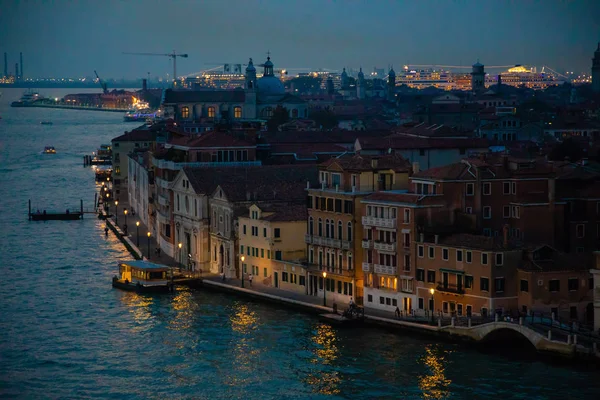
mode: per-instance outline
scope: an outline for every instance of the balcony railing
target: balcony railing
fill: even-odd
[[[309,244],[313,244],[313,236],[309,234],[305,234],[305,243]]]
[[[193,168],[198,167],[208,168],[213,167],[213,168],[232,167],[239,167],[260,166],[262,165],[261,161],[248,161],[226,162],[177,162],[158,159],[152,157],[152,164],[156,167],[161,169],[174,170],[180,170],[185,167],[189,167]]]
[[[396,243],[374,242],[374,246],[375,250],[387,252],[395,252],[396,250]]]
[[[370,249],[372,246],[372,241],[370,240],[365,240],[367,239],[363,240],[362,241],[362,248],[366,249]]]
[[[354,277],[355,273],[353,269],[351,270],[344,268],[334,267],[320,266],[316,264],[310,264],[306,267],[309,272],[318,273],[321,277],[323,272],[326,272],[328,277],[332,275],[350,277]]]
[[[362,270],[365,272],[372,272],[372,264],[367,262],[363,262],[362,265]]]
[[[347,250],[352,248],[352,242],[350,241],[346,241],[342,240],[341,243],[341,248]]]
[[[437,285],[437,290],[441,292],[451,293],[458,294],[465,294],[464,287],[461,285],[452,284],[448,283],[438,282]]]
[[[362,219],[362,224],[365,226],[370,226],[386,228],[395,228],[396,226],[396,219],[394,218],[380,218],[367,216],[363,216]]]
[[[341,249],[350,249],[352,242],[340,240],[339,239],[329,238],[318,236],[312,236],[306,233],[305,238],[305,243],[310,244]]]
[[[377,264],[376,265],[375,263],[374,268],[375,273],[379,274],[396,275],[397,275],[397,268],[395,267]]]

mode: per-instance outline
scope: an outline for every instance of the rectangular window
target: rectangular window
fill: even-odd
[[[418,248],[418,256],[419,258],[423,258],[424,256],[424,247],[423,245],[419,245]]]
[[[577,224],[576,227],[576,234],[577,238],[584,238],[585,236],[585,225],[583,224]]]
[[[410,209],[404,209],[404,223],[406,224],[410,223]]]
[[[280,250],[276,250],[275,253],[275,259],[278,260],[282,260],[282,252]]]
[[[332,173],[331,176],[332,186],[334,189],[337,185],[339,187],[341,184],[341,175],[338,173]]]
[[[492,214],[490,206],[484,206],[483,209],[483,218],[486,219],[491,219]]]
[[[473,211],[472,207],[466,207],[465,209],[465,213],[468,214],[472,214],[473,212]]]
[[[428,270],[427,273],[427,282],[430,283],[435,283],[436,275],[436,271],[434,270]]]
[[[473,196],[474,194],[474,184],[472,183],[467,183],[466,186],[466,195],[469,196]]]
[[[380,304],[384,305],[385,303],[385,298],[381,296],[380,297]]]
[[[275,238],[279,238],[281,237],[280,234],[280,228],[275,228],[274,231],[274,236]]]
[[[568,281],[568,290],[571,291],[577,291],[579,287],[579,282],[578,278],[569,278]]]
[[[416,277],[417,281],[419,281],[424,282],[425,278],[425,270],[423,269],[417,269],[416,272]]]
[[[263,237],[265,237],[266,239],[267,235],[267,228],[263,228]]]
[[[302,286],[306,286],[306,277],[302,275],[300,275],[299,278],[299,285]]]
[[[240,248],[240,253],[243,254],[244,254],[244,245],[241,245]]]
[[[246,229],[246,225],[243,225],[243,234],[245,235],[247,233]]]
[[[335,199],[335,212],[337,213],[341,213],[342,211],[342,200],[340,199]]]
[[[505,278],[495,278],[494,285],[494,289],[496,293],[499,293],[504,292],[505,282]]]
[[[418,309],[423,310],[424,308],[424,299],[422,298],[418,298]]]
[[[506,205],[504,206],[503,207],[503,218],[510,218],[511,216],[511,206]]]
[[[518,219],[520,219],[520,207],[518,206],[513,206],[512,209],[512,217]]]
[[[466,261],[467,263],[471,263],[472,261],[472,251],[466,251]]]
[[[307,196],[307,209],[312,209],[313,207],[313,197],[311,196]]]
[[[261,251],[261,258],[264,258],[265,255],[264,250],[262,247],[260,251]]]
[[[463,251],[461,250],[456,250],[456,261],[458,262],[462,262],[463,260]]]
[[[503,182],[503,194],[506,195],[510,195],[511,193],[511,187],[510,182]]]
[[[444,261],[448,261],[449,257],[449,250],[447,248],[443,248],[442,251],[442,257]]]
[[[373,302],[373,297],[370,293],[367,297],[367,301],[369,302]]]
[[[516,193],[516,182],[512,182],[511,184],[512,194],[515,195]]]
[[[528,292],[529,291],[528,284],[528,280],[522,279],[520,281],[520,291],[524,292]]]
[[[491,195],[491,184],[492,183],[486,182],[484,183],[483,184],[483,194],[486,195]]]
[[[560,290],[560,281],[558,280],[549,280],[549,291],[552,292],[559,292]]]
[[[442,309],[443,313],[448,313],[448,308],[449,310],[448,304],[449,303],[444,301],[442,304]]]
[[[496,258],[495,262],[496,266],[502,266],[503,264],[503,253],[496,253]]]
[[[473,288],[473,276],[470,275],[466,275],[465,278],[465,288],[469,289]]]
[[[486,253],[481,253],[481,264],[484,265],[488,265],[488,254]]]
[[[489,279],[487,278],[482,277],[481,279],[480,277],[480,290],[483,291],[489,291]]]
[[[432,246],[431,245],[428,249],[428,251],[429,255],[428,253],[430,259],[434,259],[435,257],[435,248]]]

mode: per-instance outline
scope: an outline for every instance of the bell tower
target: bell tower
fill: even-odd
[[[471,85],[472,91],[477,92],[481,91],[485,89],[485,76],[484,65],[478,62],[472,66],[471,79]]]

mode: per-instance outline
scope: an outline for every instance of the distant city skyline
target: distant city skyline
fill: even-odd
[[[245,63],[251,56],[257,64],[262,63],[270,50],[276,68],[326,68],[338,70],[345,66],[370,72],[374,67],[383,68],[393,65],[397,71],[405,64],[470,65],[478,60],[485,65],[507,65],[520,64],[586,73],[590,72],[592,55],[600,39],[600,20],[594,16],[600,15],[600,2],[592,1],[559,2],[453,1],[388,2],[378,1],[248,1],[238,0],[198,2],[182,1],[171,3],[149,0],[142,3],[109,1],[103,2],[80,1],[76,3],[61,1],[5,2],[0,17],[0,53],[8,52],[8,68],[12,73],[22,51],[25,77],[74,77],[93,76],[95,69],[104,78],[131,79],[172,75],[172,63],[169,57],[124,55],[123,52],[169,53],[174,50],[189,54],[189,59],[178,60],[178,76],[196,73],[223,63]]]

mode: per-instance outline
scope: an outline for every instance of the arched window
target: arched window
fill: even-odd
[[[343,231],[342,220],[338,221],[338,239],[341,240],[343,239]]]
[[[323,236],[323,231],[322,220],[320,217],[318,220],[318,236],[321,237]]]
[[[177,211],[181,210],[180,209],[179,194],[177,194],[176,199]]]
[[[326,229],[325,237],[328,238],[330,237],[330,224],[329,219],[326,219],[326,223],[325,221],[326,227],[325,225]]]
[[[298,109],[293,109],[292,112],[292,118],[298,118]]]
[[[181,108],[181,115],[182,119],[188,119],[189,117],[189,107],[185,106]]]
[[[261,112],[261,116],[265,118],[269,118],[273,117],[273,109],[270,107],[265,107]]]
[[[347,241],[352,241],[352,226],[351,222],[348,222],[347,227]]]
[[[188,196],[185,196],[185,209],[186,213],[189,212],[189,200]]]
[[[312,237],[314,230],[314,226],[313,228],[314,221],[312,216],[310,216],[309,219],[309,235],[311,235]]]
[[[234,118],[238,119],[242,118],[242,108],[240,106],[236,106],[235,108],[234,106]]]
[[[211,107],[213,106],[207,108],[207,114],[208,118],[215,118],[215,107]]]

